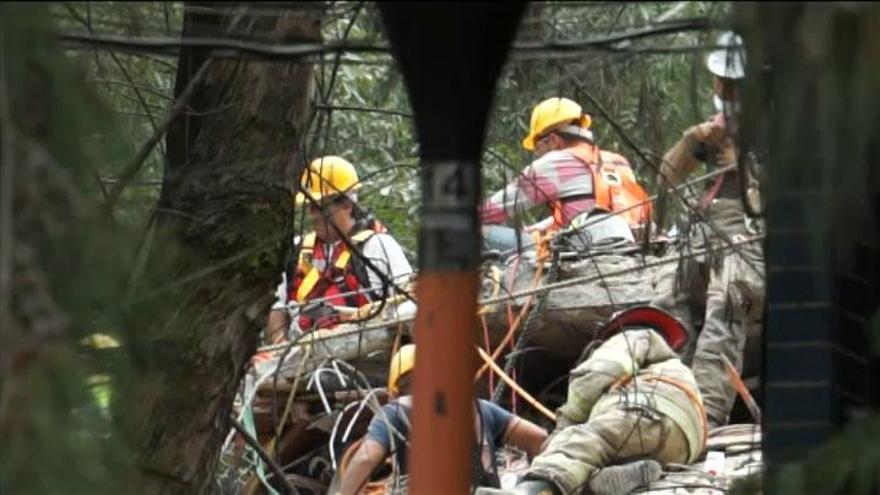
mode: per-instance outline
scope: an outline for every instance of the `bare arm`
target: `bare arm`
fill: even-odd
[[[694,142],[686,136],[681,139],[664,155],[658,182],[663,189],[680,184],[692,171],[696,169],[699,163],[692,153]]]
[[[289,317],[286,310],[273,309],[269,312],[266,334],[268,343],[273,344],[286,340],[286,331],[289,326]]]
[[[519,417],[514,417],[508,424],[504,437],[505,443],[524,450],[527,454],[530,460],[540,453],[542,446],[548,435],[547,431],[535,424],[529,421]]]
[[[699,161],[693,154],[694,148],[701,143],[716,147],[718,147],[725,138],[725,132],[723,127],[713,122],[706,122],[693,126],[685,131],[682,138],[665,154],[661,168],[661,177],[658,183],[665,187],[671,187],[679,184],[698,167]]]
[[[382,463],[386,456],[386,450],[382,444],[370,438],[365,438],[355,454],[347,470],[345,471],[339,494],[342,495],[355,495],[369,479],[374,470]]]

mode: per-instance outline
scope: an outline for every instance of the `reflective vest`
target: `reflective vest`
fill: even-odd
[[[627,161],[619,154],[599,149],[592,145],[583,144],[567,149],[589,167],[593,181],[593,195],[595,202],[595,207],[611,212],[621,211],[620,216],[626,220],[631,229],[637,229],[651,221],[651,206],[647,194],[637,181]],[[565,226],[573,219],[564,217],[562,202],[565,198],[561,198],[550,203],[556,228]]]
[[[328,306],[360,307],[371,302],[368,296],[369,278],[366,272],[366,266],[353,254],[345,243],[339,242],[332,253],[330,259],[326,259],[326,243],[319,239],[314,232],[306,235],[302,243],[292,284],[288,286],[288,299],[300,302],[321,298],[323,303],[300,314],[299,325],[303,331],[333,327],[339,323],[339,315]],[[376,228],[361,230],[349,238],[353,246],[360,251],[364,243],[379,231],[385,230],[377,223]]]

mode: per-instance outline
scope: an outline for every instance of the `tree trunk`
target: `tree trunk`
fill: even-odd
[[[150,255],[152,283],[161,270],[171,268],[170,283],[156,293],[157,300],[171,303],[168,313],[157,315],[145,331],[131,331],[136,379],[122,387],[122,426],[138,456],[136,461],[145,483],[136,491],[150,493],[209,492],[222,441],[230,426],[228,414],[246,362],[253,352],[268,310],[292,220],[292,203],[285,171],[290,163],[299,164],[298,150],[305,132],[314,66],[305,60],[273,61],[214,59],[201,81],[192,80],[211,54],[203,50],[182,50],[175,93],[178,97],[189,84],[196,84],[187,115],[177,118],[167,137],[169,160],[157,213],[158,239],[171,239]],[[311,7],[280,7],[278,16],[266,15],[267,10],[244,16],[185,13],[183,36],[248,36],[271,42],[320,39],[320,11]],[[219,11],[233,11],[229,4],[199,4]]]

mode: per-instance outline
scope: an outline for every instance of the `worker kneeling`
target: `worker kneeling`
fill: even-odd
[[[532,110],[529,133],[522,142],[524,149],[534,152],[534,160],[504,188],[496,192],[480,205],[480,214],[486,248],[505,252],[533,245],[532,233],[550,234],[565,229],[597,238],[615,237],[623,241],[634,242],[634,232],[640,235],[651,221],[651,206],[646,193],[637,181],[627,160],[622,155],[598,148],[591,128],[592,118],[574,101],[567,98],[556,97],[543,100]],[[544,204],[550,208],[552,216],[528,227],[523,232],[501,225],[521,212]]]
[[[354,455],[350,465],[340,474],[342,479],[340,493],[344,495],[352,495],[358,492],[392,451],[400,473],[406,473],[407,445],[412,405],[412,398],[410,394],[410,377],[415,364],[415,344],[404,345],[392,358],[389,374],[388,391],[395,399],[383,406],[381,412],[374,417],[368,427],[367,433]],[[520,448],[532,459],[539,451],[548,433],[542,428],[505,410],[489,401],[477,400],[474,409],[475,429],[478,439],[474,447],[471,465],[473,469],[472,483],[476,486],[500,486],[495,464],[496,452],[503,444]]]
[[[547,494],[624,494],[659,478],[662,463],[690,463],[696,461],[704,450],[706,438],[706,421],[701,398],[690,370],[680,362],[675,352],[686,340],[685,330],[676,319],[654,308],[640,307],[621,312],[606,325],[602,335],[617,333],[606,341],[571,372],[567,402],[557,410],[557,425],[544,450],[532,463],[524,479],[511,492],[489,491],[484,493]]]

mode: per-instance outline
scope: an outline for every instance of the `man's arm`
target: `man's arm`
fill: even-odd
[[[286,335],[286,331],[289,326],[289,316],[286,309],[281,310],[277,309],[272,309],[269,314],[266,332],[267,339],[269,344],[276,344],[287,340]]]
[[[501,190],[496,192],[489,198],[483,201],[479,208],[480,220],[482,224],[503,224],[518,211],[523,211],[532,206],[519,189],[519,181],[515,179],[514,181],[508,184]]]
[[[695,155],[694,151],[702,145],[707,146],[718,147],[724,139],[725,135],[724,127],[715,122],[705,122],[687,129],[680,140],[665,154],[661,168],[661,177],[658,182],[664,189],[679,184],[696,169],[701,159]]]
[[[563,155],[558,152],[551,152],[529,165],[508,184],[501,190],[495,193],[489,198],[483,201],[479,208],[480,220],[482,224],[497,224],[504,223],[513,216],[541,204],[547,203],[557,199],[559,192],[559,178],[557,172],[558,160],[573,160],[567,154]]]
[[[514,446],[521,449],[527,453],[530,460],[540,453],[542,446],[548,435],[547,431],[535,424],[523,418],[515,416],[510,420],[507,426],[504,437],[504,443]]]
[[[369,479],[374,470],[380,465],[385,458],[387,453],[383,445],[379,442],[368,437],[366,437],[354,455],[350,464],[343,477],[339,494],[342,495],[355,495]]]

